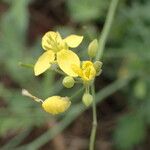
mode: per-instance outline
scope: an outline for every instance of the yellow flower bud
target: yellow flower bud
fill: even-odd
[[[47,112],[54,115],[57,114],[65,112],[69,107],[71,104],[71,102],[68,97],[53,96],[48,98],[42,103],[42,105],[43,109]]]
[[[94,79],[96,75],[96,71],[94,67],[94,64],[90,61],[83,61],[82,66],[82,76],[80,77],[82,77],[84,81],[89,81]]]
[[[102,62],[100,61],[95,61],[94,63],[94,67],[96,71],[96,74],[97,76],[101,74],[102,71],[101,66],[102,68]]]
[[[88,53],[89,57],[94,58],[96,55],[98,48],[98,43],[97,39],[95,39],[89,44],[88,49]]]
[[[63,80],[62,84],[67,88],[72,88],[73,87],[75,82],[73,77],[69,76],[66,76]]]
[[[82,98],[82,101],[87,107],[90,106],[93,101],[93,96],[91,94],[87,93],[85,93]]]

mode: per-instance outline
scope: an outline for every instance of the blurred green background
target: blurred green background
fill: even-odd
[[[84,40],[80,47],[76,50],[82,59],[87,59],[87,52],[86,48],[92,39],[98,38],[103,27],[110,2],[110,0],[31,0],[1,0],[0,3],[0,149],[9,150],[28,150],[35,150],[39,149],[44,150],[87,150],[91,128],[92,114],[91,108],[86,109],[81,102],[82,89],[78,85],[70,90],[64,89],[61,83],[63,79],[53,72],[49,71],[39,77],[35,77],[32,68],[27,68],[20,66],[20,62],[30,64],[34,64],[39,56],[42,52],[41,43],[41,38],[44,33],[50,30],[57,30],[64,36],[72,33],[84,35]],[[149,128],[150,120],[150,76],[150,4],[150,0],[120,0],[104,52],[103,59],[103,72],[101,76],[97,78],[96,85],[97,96],[96,94],[98,117],[98,127],[96,145],[96,150],[150,150],[150,144]],[[44,112],[39,105],[28,98],[21,96],[21,88],[27,89],[33,94],[44,99],[52,95],[73,96],[72,107],[65,113],[55,117]]]

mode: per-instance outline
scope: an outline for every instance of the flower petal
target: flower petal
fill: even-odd
[[[69,47],[74,48],[78,46],[82,41],[83,40],[83,36],[73,35],[71,35],[67,37],[63,40],[67,43],[67,44]]]
[[[55,57],[55,55],[53,51],[49,50],[49,51],[44,52],[39,58],[34,67],[34,72],[37,77],[39,75],[48,69],[51,65],[50,63],[53,61],[54,61]]]
[[[81,77],[83,75],[82,70],[80,67],[75,64],[74,64],[71,66],[73,71],[77,74],[79,74],[77,75]]]
[[[52,50],[52,46],[51,43],[52,41],[56,41],[57,39],[57,43],[58,42],[62,41],[62,39],[59,33],[57,32],[50,31],[48,32],[43,36],[42,41],[42,48],[45,50]]]
[[[78,67],[80,67],[80,61],[78,56],[73,52],[69,50],[61,50],[61,51],[57,53],[57,61],[60,68],[68,75],[74,77],[79,76],[73,71],[72,66],[74,64]]]
[[[71,102],[68,97],[53,96],[48,98],[42,103],[42,105],[43,109],[47,112],[53,114],[53,115],[65,112],[69,107],[71,104]]]

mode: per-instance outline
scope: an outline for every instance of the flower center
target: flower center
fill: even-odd
[[[66,43],[60,38],[58,34],[57,33],[55,37],[49,36],[49,39],[48,37],[47,41],[51,48],[51,50],[55,52],[56,53],[62,50],[63,49],[68,49],[68,47]]]

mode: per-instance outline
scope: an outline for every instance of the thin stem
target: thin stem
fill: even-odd
[[[105,23],[99,39],[99,48],[98,53],[96,59],[96,60],[100,60],[103,54],[103,53],[105,46],[108,36],[109,32],[111,28],[112,22],[113,22],[115,13],[117,6],[119,0],[112,0],[107,14]]]
[[[19,65],[23,67],[30,68],[32,69],[34,66],[33,64],[28,64],[20,62],[19,61]]]
[[[97,114],[96,109],[95,94],[95,87],[93,82],[91,89],[92,91],[93,100],[92,107],[93,113],[93,117],[92,128],[91,132],[90,141],[89,150],[94,150],[95,140],[96,136],[97,124]]]
[[[85,92],[88,93],[89,93],[89,85],[87,85],[89,84],[85,85]]]
[[[61,75],[66,76],[66,74],[62,71],[60,69],[57,68],[53,70]]]
[[[106,17],[106,20],[101,34],[99,40],[99,50],[97,55],[96,60],[100,60],[103,54],[103,53],[105,46],[108,36],[113,20],[114,19],[115,11],[117,7],[118,1],[120,0],[112,0],[109,8],[108,13]],[[93,101],[92,107],[93,113],[93,117],[92,128],[91,132],[90,141],[89,150],[94,150],[95,140],[96,136],[97,124],[97,114],[96,110],[95,93],[95,89],[94,84],[93,82],[91,89],[92,89]]]

